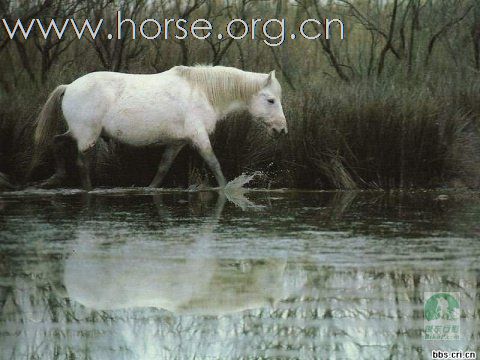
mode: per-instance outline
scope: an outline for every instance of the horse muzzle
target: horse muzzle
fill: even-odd
[[[289,132],[288,131],[286,123],[279,126],[272,126],[272,132],[274,132],[281,135],[285,135]]]

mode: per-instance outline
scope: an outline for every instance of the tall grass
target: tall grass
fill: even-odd
[[[315,85],[296,98],[297,104],[290,109],[291,135],[282,157],[297,165],[296,182],[303,187],[352,188],[379,187],[383,188],[428,187],[447,185],[455,180],[467,186],[479,186],[479,151],[477,98],[475,84],[461,85],[450,82],[448,90],[439,83],[418,82],[404,85],[389,80],[384,82],[368,81],[351,84],[338,84],[321,87]],[[297,108],[303,109],[299,116],[294,118]],[[466,97],[465,92],[471,97]]]

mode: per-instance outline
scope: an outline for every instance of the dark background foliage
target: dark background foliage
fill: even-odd
[[[94,40],[74,38],[71,34],[60,41],[55,38],[45,39],[36,31],[27,41],[18,37],[11,41],[4,30],[0,31],[0,171],[16,183],[24,182],[31,155],[35,119],[49,92],[60,83],[68,83],[86,73],[99,70],[145,73],[159,72],[181,64],[207,63],[234,66],[251,71],[266,72],[276,68],[284,89],[283,103],[289,126],[289,135],[283,138],[270,137],[246,114],[238,114],[220,123],[213,137],[214,148],[227,178],[231,179],[244,172],[262,171],[265,175],[257,180],[256,186],[328,189],[438,187],[476,187],[480,186],[480,7],[476,0],[431,0],[285,1],[189,1],[45,0],[23,2],[3,0],[0,4],[0,15],[7,20],[39,18],[47,22],[52,18],[104,19],[111,24],[118,9],[128,18],[140,20],[148,18],[209,18],[218,29],[230,18],[285,17],[291,31],[305,18],[341,18],[346,25],[346,39],[288,40],[279,47],[267,47],[261,40],[221,41],[214,37],[203,41],[191,39],[183,40],[107,40],[106,33]],[[94,183],[98,186],[147,185],[153,176],[163,148],[132,148],[121,144],[100,140],[96,148]],[[166,186],[186,186],[213,181],[211,175],[197,154],[186,148],[179,156],[166,180]],[[33,180],[48,177],[53,170],[52,155],[47,153],[33,174]],[[78,186],[75,166],[70,165],[70,186]],[[5,187],[7,180],[1,175],[0,185]]]

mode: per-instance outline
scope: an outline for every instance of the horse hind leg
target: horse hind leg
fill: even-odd
[[[55,173],[51,177],[44,181],[39,184],[39,187],[44,188],[51,188],[58,187],[64,184],[66,180],[67,176],[66,169],[66,154],[68,154],[68,149],[69,145],[73,145],[75,141],[68,131],[66,133],[55,136],[53,142],[53,151],[55,162]]]
[[[77,164],[81,180],[82,186],[84,190],[88,191],[92,190],[92,187],[90,171],[92,160],[95,150],[94,146],[82,151],[80,150],[78,151],[76,164]]]
[[[95,152],[95,145],[97,141],[101,134],[101,128],[92,125],[91,127],[83,128],[81,132],[76,131],[80,134],[76,136],[75,135],[78,152],[77,155],[76,164],[78,168],[81,181],[83,189],[87,191],[91,191],[92,187],[90,171],[92,160],[94,156]]]
[[[174,160],[178,154],[184,146],[183,142],[182,144],[177,144],[168,146],[164,151],[159,167],[156,174],[154,178],[148,187],[154,188],[159,186],[162,182],[164,178],[171,166]]]

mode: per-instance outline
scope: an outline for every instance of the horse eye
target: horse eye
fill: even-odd
[[[274,104],[275,100],[273,99],[269,99],[267,100],[270,104]]]

